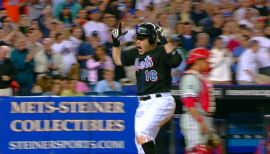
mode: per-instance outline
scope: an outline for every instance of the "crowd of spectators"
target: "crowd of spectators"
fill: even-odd
[[[177,68],[172,69],[172,83],[177,85],[186,67],[185,60],[189,51],[197,47],[208,48],[211,53],[211,63],[213,68],[210,73],[210,80],[215,84],[270,84],[270,78],[270,1],[264,0],[28,0],[7,0],[2,2],[2,7],[0,11],[0,96],[7,95],[47,95],[80,96],[93,91],[101,94],[105,91],[122,91],[122,86],[129,84],[136,84],[134,67],[116,67],[112,60],[112,49],[111,30],[121,22],[124,30],[128,30],[128,34],[123,37],[124,51],[136,47],[135,32],[135,26],[142,22],[151,22],[155,24],[159,24],[164,28],[169,41],[173,42],[179,52],[181,52],[184,60]]]

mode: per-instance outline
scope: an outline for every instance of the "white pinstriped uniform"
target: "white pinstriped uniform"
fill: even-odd
[[[139,105],[136,111],[135,118],[135,134],[136,136],[141,135],[145,136],[150,140],[154,140],[156,137],[160,129],[160,127],[170,119],[171,119],[174,114],[176,105],[174,99],[170,93],[160,93],[162,97],[156,97],[155,94],[150,94],[151,97],[152,98],[144,101],[139,100]],[[144,152],[141,145],[138,144],[136,138],[135,141],[138,150],[138,154],[144,154]]]

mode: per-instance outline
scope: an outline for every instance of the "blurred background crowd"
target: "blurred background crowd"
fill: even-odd
[[[37,95],[81,96],[94,92],[98,94],[103,94],[107,91],[123,91],[123,86],[136,84],[134,67],[120,67],[115,65],[112,59],[112,49],[111,30],[121,22],[124,30],[128,30],[128,34],[121,41],[124,51],[136,47],[135,32],[135,26],[142,22],[151,22],[155,24],[159,24],[163,27],[168,38],[182,54],[184,61],[176,68],[172,69],[172,83],[177,85],[186,67],[185,60],[189,51],[197,47],[203,47],[208,48],[212,55],[211,59],[212,69],[210,73],[210,81],[216,84],[270,84],[270,18],[269,13],[270,1],[266,0],[1,0],[0,19],[0,96],[9,95],[17,95],[22,96]]]

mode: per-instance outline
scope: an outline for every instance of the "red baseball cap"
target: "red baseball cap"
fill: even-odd
[[[196,48],[192,50],[191,50],[188,56],[187,60],[187,64],[191,65],[192,64],[199,59],[206,59],[210,57],[210,53],[208,49],[204,48]]]

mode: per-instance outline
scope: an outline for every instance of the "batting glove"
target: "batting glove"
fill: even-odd
[[[163,45],[163,46],[168,43],[168,42],[165,35],[164,30],[161,26],[156,26],[156,32],[160,41],[161,45]]]
[[[123,37],[123,36],[127,34],[128,31],[126,31],[122,33],[122,27],[121,22],[118,27],[118,28],[112,30],[112,37],[113,43],[113,47],[119,47],[120,45],[120,41]]]

